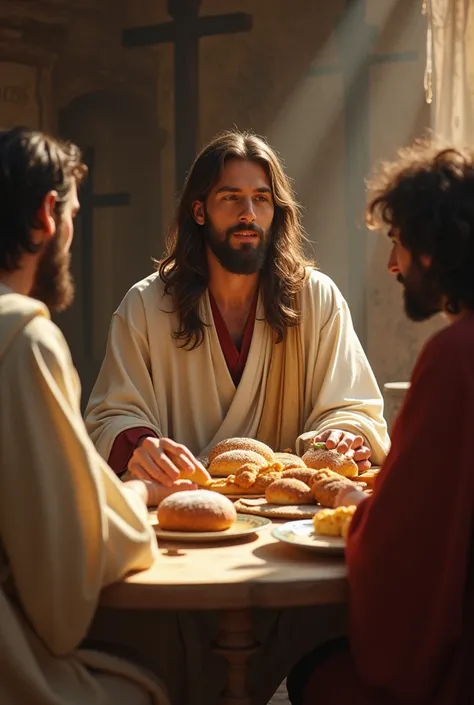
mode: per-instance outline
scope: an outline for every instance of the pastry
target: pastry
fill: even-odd
[[[298,467],[286,469],[281,473],[282,478],[291,478],[300,480],[306,484],[310,487],[313,481],[318,475],[318,471],[305,466],[303,467]]]
[[[235,438],[229,438],[218,443],[209,451],[209,464],[211,464],[216,457],[228,451],[241,450],[252,451],[258,453],[266,459],[269,465],[274,462],[274,454],[271,448],[265,444],[254,439],[237,437]]]
[[[208,468],[208,471],[211,476],[226,476],[230,474],[235,474],[244,464],[251,463],[263,468],[268,466],[268,460],[263,456],[251,450],[230,450],[220,454],[213,459]]]
[[[260,469],[261,469],[259,465],[255,463],[244,463],[235,473],[235,483],[244,489],[250,488],[255,482],[257,478]]]
[[[358,467],[354,460],[334,450],[327,449],[324,444],[316,444],[304,454],[302,458],[307,467],[318,470],[325,468],[329,468],[340,475],[351,478],[358,476]]]
[[[300,480],[289,478],[276,480],[268,486],[265,492],[266,501],[272,504],[285,505],[291,505],[308,504],[315,503],[311,491],[307,485]]]
[[[335,509],[324,509],[316,513],[313,518],[313,524],[316,532],[323,535],[332,536],[346,538],[351,521],[356,509],[353,505],[348,507],[342,506]]]
[[[187,479],[193,482],[202,487],[208,486],[206,485],[211,481],[211,477],[207,471],[204,467],[196,467],[191,475],[184,473],[180,473],[180,479]]]
[[[160,527],[165,530],[198,532],[205,531],[220,531],[230,528],[236,520],[237,516],[234,505],[228,498],[214,492],[206,490],[176,492],[164,499],[158,507],[157,516]]]
[[[276,461],[280,462],[283,466],[283,470],[294,468],[305,468],[306,466],[303,460],[298,456],[294,454],[285,452],[278,452],[274,454],[274,456]]]
[[[359,476],[358,479],[366,484],[367,488],[371,489],[374,487],[375,481],[380,471],[379,468],[371,468]]]
[[[312,483],[311,487],[311,491],[314,498],[321,506],[333,508],[339,491],[345,487],[349,486],[357,488],[354,482],[343,476],[330,470],[325,469],[318,472],[317,476]]]
[[[266,490],[272,483],[281,478],[281,472],[275,471],[276,470],[268,471],[264,469],[263,471],[259,473],[252,488],[254,494],[264,494]]]

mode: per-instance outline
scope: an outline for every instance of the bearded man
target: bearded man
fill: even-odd
[[[108,654],[79,648],[95,614],[101,589],[132,571],[148,568],[157,555],[156,540],[147,520],[148,487],[140,481],[121,483],[97,453],[86,432],[79,408],[79,384],[66,342],[50,318],[49,310],[60,311],[71,303],[74,291],[71,278],[69,250],[73,235],[73,219],[79,209],[77,186],[87,172],[78,149],[41,133],[18,128],[0,134],[0,510],[0,702],[4,705],[121,705],[166,705],[168,701],[160,684],[153,677],[128,662]]]
[[[474,419],[474,152],[420,140],[412,148],[402,149],[395,162],[384,164],[371,185],[371,197],[367,214],[368,224],[390,235],[392,247],[387,267],[403,287],[406,316],[415,321],[423,321],[442,311],[449,324],[426,343],[415,365],[411,385],[393,431],[392,448],[379,474],[371,498],[351,487],[339,494],[338,504],[358,505],[351,524],[345,553],[348,567],[350,605],[349,640],[329,643],[306,657],[293,671],[288,681],[292,705],[317,705],[323,702],[347,705],[466,705],[474,699],[473,649],[474,645],[474,533],[474,463],[472,446]]]
[[[200,152],[189,174],[169,233],[166,257],[159,263],[157,272],[132,287],[113,316],[105,358],[86,411],[86,425],[99,452],[119,474],[128,468],[134,476],[172,487],[177,478],[192,472],[213,445],[227,437],[242,436],[259,439],[278,451],[291,448],[302,454],[309,440],[319,440],[353,457],[362,471],[383,461],[389,445],[380,391],[354,330],[348,306],[332,280],[312,267],[303,254],[304,237],[298,205],[277,154],[255,134],[230,131],[218,136]]]

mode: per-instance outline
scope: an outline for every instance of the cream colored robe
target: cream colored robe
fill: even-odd
[[[165,705],[168,701],[159,682],[126,661],[99,652],[78,650],[78,646],[85,637],[97,607],[101,589],[131,571],[147,568],[157,556],[156,538],[148,525],[145,507],[139,498],[121,484],[96,451],[88,436],[80,414],[78,381],[66,343],[58,328],[50,321],[47,309],[33,299],[15,294],[0,284],[0,701],[1,705],[152,705]]]
[[[234,436],[257,437],[257,431],[265,402],[266,383],[274,343],[271,329],[265,322],[262,302],[259,298],[253,336],[248,358],[240,383],[236,388],[229,373],[216,331],[207,292],[201,301],[201,315],[207,326],[203,344],[192,351],[179,348],[171,336],[179,325],[169,296],[163,296],[163,284],[156,273],[132,286],[113,316],[105,358],[86,411],[86,426],[100,454],[107,460],[116,436],[124,430],[142,426],[152,429],[157,435],[171,438],[186,445],[195,455],[206,456],[210,448],[220,440]],[[304,363],[303,426],[293,442],[300,455],[304,450],[305,433],[336,428],[362,434],[372,449],[372,463],[379,464],[383,461],[389,444],[380,391],[362,348],[354,331],[348,306],[334,283],[320,272],[313,270],[301,296],[302,314],[301,332]]]

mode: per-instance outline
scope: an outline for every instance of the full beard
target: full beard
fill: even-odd
[[[61,312],[70,306],[74,299],[75,287],[70,269],[71,257],[70,252],[65,250],[61,230],[59,229],[56,235],[52,237],[45,246],[37,267],[34,284],[30,295],[44,303],[52,312]]]
[[[218,234],[208,220],[204,227],[204,234],[206,243],[221,265],[224,269],[233,274],[244,275],[250,275],[259,272],[263,267],[266,258],[268,247],[268,234],[256,224],[248,225],[244,227],[241,225],[234,226],[226,231],[224,239]],[[237,248],[233,247],[230,242],[232,235],[242,229],[253,232],[260,237],[257,245],[250,243],[243,243]]]
[[[418,265],[413,264],[409,272],[405,277],[400,274],[397,276],[397,280],[404,285],[404,306],[406,314],[412,321],[421,322],[428,319],[441,311],[441,293],[429,270],[425,270]]]

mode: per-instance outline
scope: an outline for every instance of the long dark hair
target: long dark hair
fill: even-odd
[[[266,321],[276,333],[278,342],[282,340],[287,328],[298,325],[300,318],[296,297],[303,287],[307,277],[307,267],[313,264],[305,258],[303,246],[305,236],[301,222],[300,211],[289,180],[275,151],[260,137],[252,133],[233,130],[220,133],[199,153],[188,175],[175,217],[168,232],[165,257],[157,263],[159,275],[165,286],[165,293],[172,296],[175,309],[179,317],[179,329],[173,334],[176,340],[181,341],[182,347],[193,349],[202,343],[205,325],[199,315],[198,307],[200,299],[208,286],[209,277],[204,236],[201,228],[194,219],[192,206],[195,201],[201,201],[205,203],[212,189],[217,182],[227,161],[235,158],[256,162],[264,168],[269,178],[272,189],[275,208],[269,247],[261,274],[261,289]]]
[[[427,254],[431,259],[429,273],[442,295],[446,296],[446,309],[453,314],[459,313],[464,307],[474,311],[474,151],[442,146],[429,137],[416,141],[412,147],[402,149],[394,162],[382,164],[374,177],[369,183],[371,198],[367,208],[366,221],[370,228],[396,228],[399,232],[400,243],[411,253],[415,261]]]

